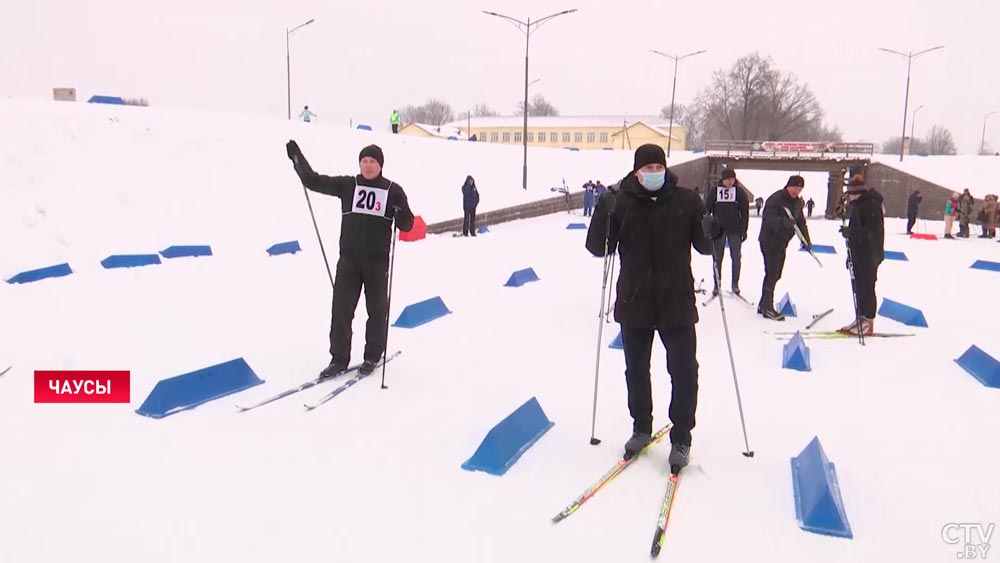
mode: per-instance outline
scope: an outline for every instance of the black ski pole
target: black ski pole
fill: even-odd
[[[742,430],[746,447],[746,451],[742,452],[743,456],[751,458],[754,457],[754,453],[749,446],[742,404],[733,352],[732,350],[730,336],[724,304],[724,300],[720,292],[718,298],[723,321],[728,351],[734,382]],[[717,244],[717,239],[712,239],[713,249],[713,272],[715,287],[719,287],[721,279],[721,261],[717,260],[718,253]]]
[[[607,294],[607,306],[606,310],[604,314],[606,323],[610,323],[611,314],[611,310],[612,292],[608,291]],[[613,252],[611,256],[610,272],[609,277],[609,286],[614,287],[614,277],[615,255]]]
[[[847,255],[847,261],[851,282],[852,294],[856,316],[855,322],[855,326],[858,331],[859,343],[865,346],[864,337],[864,331],[861,325],[860,311],[857,296],[857,283],[854,268],[853,258],[850,247],[850,241],[845,236],[845,243]],[[842,224],[842,228],[848,228],[848,220],[846,213]]]
[[[397,234],[397,230],[395,220],[395,214],[396,210],[394,211],[390,258],[390,268],[389,266],[387,301],[385,320],[385,348],[383,352],[382,378],[381,389],[389,389],[385,384],[385,374],[388,350],[388,337],[393,277],[394,263],[394,256]]]
[[[610,251],[610,235],[611,217],[614,209],[608,210],[605,240],[605,250],[603,270],[602,290],[598,313],[598,328],[597,349],[595,367],[595,375],[593,399],[592,428],[590,440],[590,445],[597,445],[602,442],[595,435],[598,387],[600,367],[600,358],[602,346],[602,337],[604,321],[604,314],[605,292],[607,291],[609,272],[613,261],[613,257]]]
[[[332,289],[334,286],[334,282],[328,260],[326,255],[325,250],[315,217],[310,198],[308,194],[308,190],[303,183],[303,188],[309,210],[319,243],[324,262],[326,267],[331,284]]]

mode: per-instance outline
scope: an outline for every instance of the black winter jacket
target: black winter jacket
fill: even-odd
[[[479,203],[480,199],[478,190],[474,184],[465,183],[462,187],[463,201],[463,209],[467,211],[475,210]]]
[[[615,320],[628,328],[657,328],[664,329],[695,324],[699,319],[695,301],[690,251],[692,246],[703,255],[712,254],[712,243],[703,233],[701,222],[706,213],[704,203],[695,191],[677,186],[677,176],[668,170],[665,185],[656,192],[648,192],[631,173],[622,180],[620,193],[606,192],[598,201],[587,235],[586,248],[596,256],[605,256],[605,242],[620,255],[621,263],[615,308]],[[613,203],[613,210],[609,218],[608,203]]]
[[[705,203],[707,211],[715,216],[726,233],[738,233],[745,236],[748,230],[749,222],[749,199],[746,189],[738,183],[731,188],[726,188],[721,181],[716,188],[708,190]]]
[[[789,241],[796,236],[794,225],[798,225],[805,239],[811,244],[811,239],[803,212],[804,202],[801,197],[793,198],[787,190],[783,188],[768,197],[763,208],[761,228],[758,240],[770,247],[787,247]],[[785,208],[790,211],[794,221],[786,215]]]
[[[380,175],[371,181],[361,176],[328,176],[315,173],[304,156],[298,154],[294,167],[304,186],[313,191],[341,198],[342,205],[342,219],[340,239],[340,254],[362,259],[375,256],[388,255],[392,238],[392,219],[395,218],[397,229],[406,232],[411,231],[415,219],[408,205],[408,199],[402,187]]]
[[[884,259],[884,235],[883,196],[874,189],[869,189],[856,200],[850,203],[848,208],[849,218],[848,235],[847,239],[856,268],[860,269],[880,264]]]

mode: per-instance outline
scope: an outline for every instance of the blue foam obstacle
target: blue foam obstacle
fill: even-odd
[[[876,314],[898,321],[909,326],[929,327],[923,313],[918,309],[887,299],[883,298],[883,302]]]
[[[621,332],[619,332],[615,339],[610,343],[609,348],[623,350],[623,341]]]
[[[810,351],[805,342],[800,332],[796,331],[795,335],[783,346],[783,352],[782,367],[785,369],[791,369],[801,371],[811,371]]]
[[[909,261],[905,253],[898,251],[884,251],[884,258],[888,260]]]
[[[268,254],[272,256],[284,254],[294,254],[294,253],[302,250],[297,240],[280,243],[276,243],[267,249]]]
[[[989,271],[1000,272],[1000,263],[983,260],[976,260],[969,268],[975,269],[979,269]]]
[[[192,409],[200,405],[252,387],[264,383],[254,372],[242,357],[233,360],[159,381],[138,410],[138,414],[158,419],[187,410]]]
[[[792,481],[796,515],[800,528],[811,532],[838,537],[854,538],[847,518],[835,470],[834,463],[829,462],[818,438],[814,437],[798,456],[791,458]]]
[[[207,245],[174,245],[160,252],[163,257],[169,259],[181,257],[213,256],[211,246]]]
[[[586,230],[588,226],[584,223],[571,223],[567,225],[566,229],[569,230]]]
[[[985,386],[995,388],[1000,388],[1000,362],[975,345],[973,345],[955,361],[961,367]]]
[[[440,297],[438,296],[420,302],[406,306],[394,324],[392,326],[404,328],[414,328],[451,313],[446,306]]]
[[[37,281],[48,278],[66,276],[73,273],[71,268],[68,263],[64,263],[38,269],[21,272],[6,281],[10,284],[19,283],[28,283]]]
[[[797,307],[791,302],[789,294],[787,292],[779,302],[777,308],[779,312],[788,317],[797,317]]]
[[[460,467],[470,471],[481,471],[494,475],[503,476],[522,455],[554,425],[546,416],[536,398],[532,397],[491,429],[474,454]]]
[[[476,232],[479,234],[489,233],[490,232],[487,226],[481,226],[477,228]]]
[[[539,281],[539,279],[533,268],[527,268],[513,272],[510,277],[504,285],[506,287],[520,287],[527,283]]]
[[[132,255],[112,255],[101,261],[101,265],[106,269],[130,267],[138,267],[161,264],[160,258],[158,254],[136,254]]]
[[[833,254],[837,253],[834,246],[818,244],[813,244],[812,249],[813,253]],[[800,246],[799,251],[802,252],[808,252]]]

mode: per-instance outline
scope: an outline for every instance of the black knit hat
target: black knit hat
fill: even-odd
[[[731,179],[736,179],[736,174],[734,169],[730,168],[726,168],[722,173],[721,178],[723,180],[733,178]]]
[[[863,177],[859,174],[856,174],[849,182],[846,186],[846,193],[858,193],[863,192],[867,190]]]
[[[804,187],[804,178],[799,175],[791,175],[788,180],[785,187]]]
[[[634,156],[634,164],[633,171],[636,171],[645,166],[650,164],[654,164],[658,163],[666,167],[666,157],[663,148],[654,144],[644,144],[637,149]]]
[[[384,157],[381,148],[373,144],[363,148],[360,153],[359,157],[359,161],[365,157],[370,157],[374,159],[379,163],[380,167],[384,167]]]

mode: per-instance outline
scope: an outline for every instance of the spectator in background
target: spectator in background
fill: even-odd
[[[308,106],[304,106],[304,110],[300,114],[300,118],[303,122],[310,123],[313,116],[314,117],[318,117],[318,115],[310,111]]]
[[[812,217],[813,211],[815,204],[812,198],[811,197],[807,200],[806,204],[807,212],[809,218],[811,218]]]
[[[906,234],[912,234],[912,229],[916,222],[920,203],[923,200],[919,190],[915,190],[908,198],[907,207],[907,223]]]
[[[970,234],[970,230],[969,225],[972,218],[973,209],[975,201],[966,187],[959,199],[958,211],[960,224],[960,231],[958,236],[964,238],[968,238]]]
[[[761,197],[757,197],[755,200],[755,205],[756,211],[758,216],[760,216],[761,210],[764,204],[764,199]]]
[[[602,184],[599,179],[596,183],[594,190],[595,192],[595,200],[601,196],[608,188]]]
[[[463,236],[476,236],[476,209],[480,200],[479,193],[472,176],[468,175],[462,188],[464,217],[463,222]]]
[[[594,204],[595,204],[595,197],[594,190],[595,186],[591,180],[587,180],[589,181],[582,186],[584,191],[584,201],[583,205],[584,216],[592,216]]]
[[[954,192],[946,203],[944,215],[945,229],[944,238],[948,239],[952,239],[956,238],[952,235],[952,231],[955,218],[958,214],[959,198],[959,194]]]
[[[996,235],[995,229],[996,225],[997,199],[996,195],[990,194],[985,197],[983,208],[981,212],[982,218],[982,234],[979,238],[994,238]]]
[[[393,134],[397,134],[401,120],[400,115],[396,109],[393,109],[390,118],[390,122]]]

